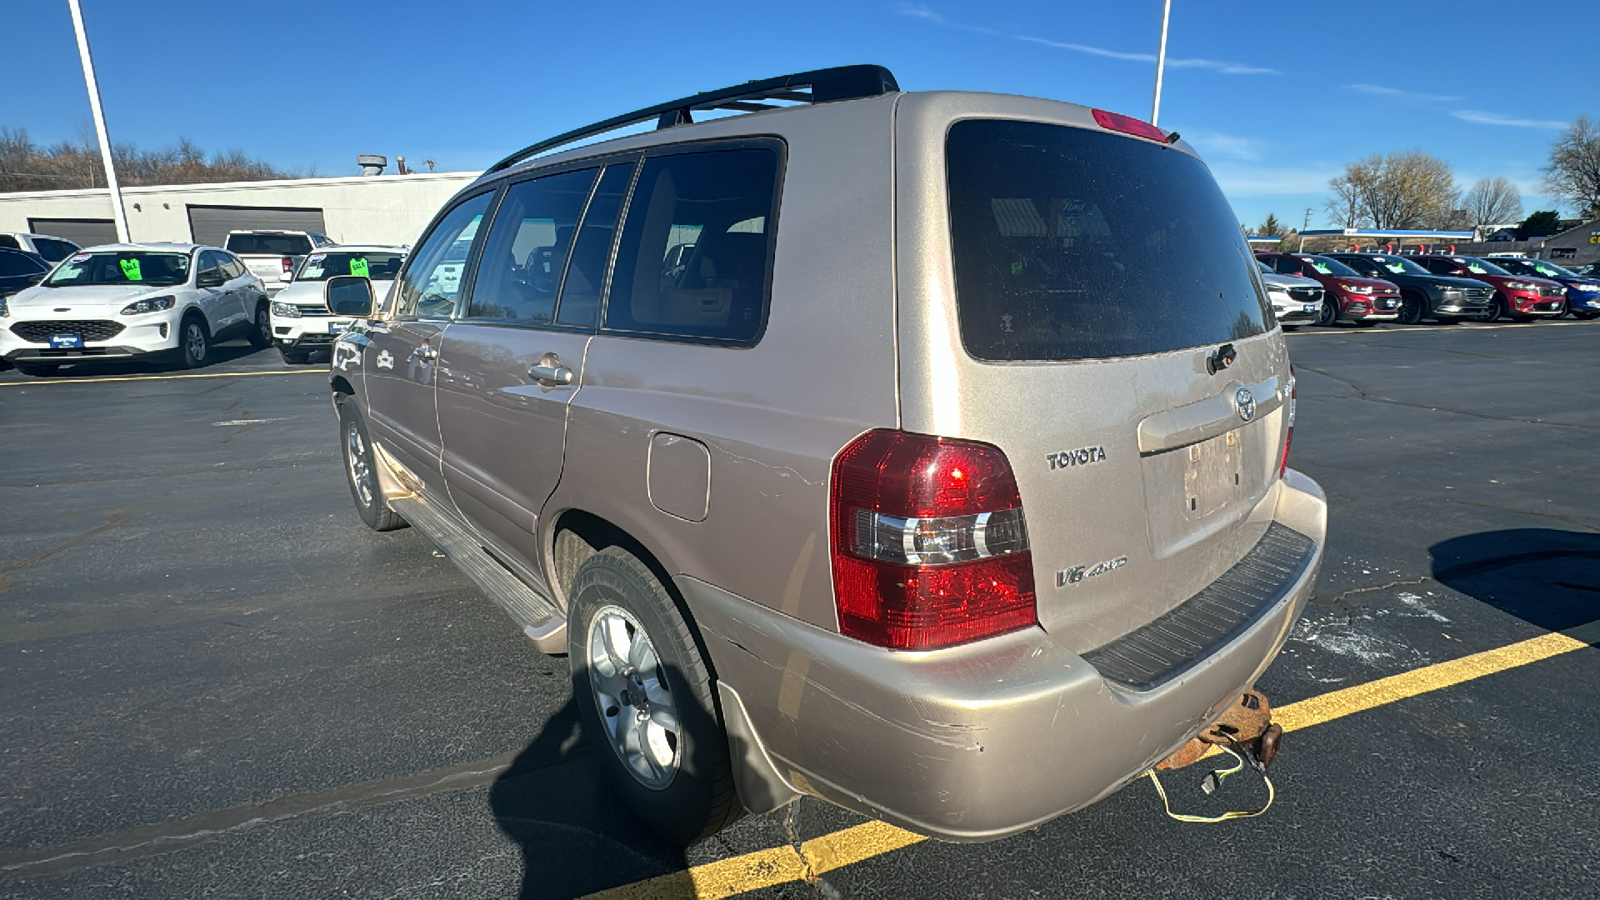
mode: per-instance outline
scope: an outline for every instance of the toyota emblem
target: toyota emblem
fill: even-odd
[[[1241,388],[1236,392],[1235,399],[1238,414],[1242,421],[1247,423],[1253,420],[1256,412],[1256,401],[1252,393],[1246,388]]]

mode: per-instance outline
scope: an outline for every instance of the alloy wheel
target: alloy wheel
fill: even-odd
[[[646,631],[630,613],[618,606],[606,605],[594,615],[586,642],[591,686],[607,739],[632,776],[648,788],[659,789],[668,786],[679,768],[680,724],[673,697],[660,666],[657,652]]]

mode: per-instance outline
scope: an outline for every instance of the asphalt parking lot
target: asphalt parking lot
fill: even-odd
[[[1600,772],[1593,764],[1600,722],[1590,697],[1600,678],[1600,492],[1593,455],[1600,430],[1600,322],[1533,325],[1303,329],[1288,338],[1300,385],[1292,464],[1321,482],[1331,502],[1328,556],[1307,616],[1260,686],[1291,728],[1272,773],[1277,803],[1262,817],[1204,826],[1171,821],[1143,779],[1089,809],[996,844],[939,845],[810,800],[738,824],[684,854],[658,843],[620,812],[601,783],[571,705],[565,660],[539,656],[504,615],[411,529],[380,536],[361,526],[344,485],[322,370],[282,365],[276,352],[224,344],[214,365],[194,372],[111,366],[44,380],[0,371],[0,872],[0,896],[703,897],[1599,897]],[[1201,766],[1164,779],[1177,807],[1202,813],[1260,805],[1262,785],[1246,772],[1209,799],[1196,790]]]

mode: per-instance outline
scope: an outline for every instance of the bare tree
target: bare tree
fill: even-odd
[[[23,129],[0,128],[0,192],[103,187],[106,183],[98,145],[86,127],[75,141],[63,141],[45,148],[35,145]],[[249,157],[240,149],[208,155],[186,137],[171,147],[145,152],[123,143],[113,147],[112,154],[122,183],[127,186],[263,180],[296,177],[297,173],[282,171],[269,164]]]
[[[1452,172],[1445,161],[1419,150],[1411,150],[1385,156],[1377,154],[1347,166],[1344,174],[1329,181],[1336,196],[1326,204],[1333,219],[1344,227],[1369,226],[1382,229],[1438,228],[1447,226],[1460,206]]]
[[[1581,116],[1552,144],[1548,166],[1543,169],[1545,185],[1549,192],[1571,203],[1585,220],[1600,218],[1600,125],[1585,116]]]
[[[1480,229],[1487,226],[1520,221],[1524,215],[1519,189],[1506,178],[1496,176],[1478,180],[1464,196],[1463,203],[1467,218],[1466,225]]]

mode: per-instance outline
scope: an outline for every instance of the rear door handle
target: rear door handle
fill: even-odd
[[[557,385],[567,385],[572,383],[574,376],[573,371],[557,362],[549,365],[537,364],[529,367],[528,373],[530,377],[541,382]]]

